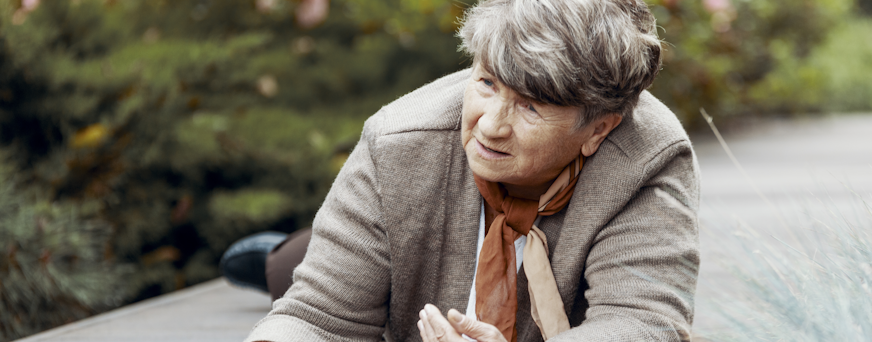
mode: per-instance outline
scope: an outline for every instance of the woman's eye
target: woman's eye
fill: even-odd
[[[489,87],[495,86],[494,85],[494,84],[491,80],[487,79],[484,79],[482,80],[485,85]]]
[[[530,110],[534,112],[538,113],[537,111],[532,104],[530,104],[526,107]]]

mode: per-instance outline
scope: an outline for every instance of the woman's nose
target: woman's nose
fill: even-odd
[[[503,101],[494,101],[487,105],[483,114],[478,121],[479,130],[485,137],[493,139],[502,138],[506,138],[510,136],[512,132],[510,113],[511,107]]]

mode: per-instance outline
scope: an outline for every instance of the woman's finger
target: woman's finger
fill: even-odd
[[[431,304],[426,304],[424,310],[427,315],[430,327],[431,326],[436,338],[440,341],[450,341],[452,337],[450,333],[454,332],[454,330],[437,307]]]
[[[420,323],[419,329],[421,329],[422,339],[426,342],[437,342],[438,340],[429,321],[429,317],[425,310],[421,310],[419,313]]]
[[[453,309],[448,311],[448,321],[451,325],[458,333],[467,335],[469,337],[479,341],[496,342],[506,342],[505,338],[499,330],[493,325],[478,321],[464,315]]]
[[[442,342],[468,342],[464,337],[463,338],[442,314],[440,310],[435,306],[431,304],[427,304],[420,314],[425,332],[430,338]]]
[[[427,335],[425,331],[425,328],[422,320],[419,320],[417,323],[417,327],[419,328],[419,332],[423,342],[430,342],[432,341]]]

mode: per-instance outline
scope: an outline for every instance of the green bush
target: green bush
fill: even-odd
[[[123,278],[130,274],[130,269],[105,257],[110,231],[109,226],[97,218],[100,207],[96,202],[76,203],[68,201],[54,202],[15,187],[9,167],[0,161],[0,252],[0,340],[4,341],[35,333],[48,328],[73,321],[122,304],[129,294],[123,285]]]
[[[824,74],[808,63],[808,57],[827,36],[831,27],[847,18],[853,0],[707,0],[695,1],[657,0],[651,2],[651,8],[662,28],[661,37],[667,42],[662,73],[650,90],[673,109],[686,126],[693,128],[703,125],[698,108],[704,108],[725,118],[750,115],[785,114],[819,109],[827,90]],[[833,56],[840,62],[850,56]]]
[[[822,108],[829,111],[846,112],[869,111],[872,107],[872,82],[869,77],[872,73],[872,34],[872,18],[860,18],[853,20],[846,21],[833,30],[826,41],[810,57],[811,63],[825,75],[827,86],[824,90]]]
[[[0,326],[9,327],[0,341],[80,318],[108,307],[154,296],[219,276],[216,262],[230,243],[243,236],[268,229],[290,232],[309,225],[332,181],[356,141],[364,120],[381,106],[423,84],[466,65],[456,50],[453,18],[463,10],[463,3],[445,1],[365,3],[336,0],[324,22],[312,28],[299,28],[295,14],[297,2],[273,1],[270,9],[255,1],[42,1],[26,12],[21,1],[0,0],[0,144],[8,153],[19,187],[42,198],[24,204],[31,206],[60,206],[66,210],[57,222],[101,222],[98,228],[80,228],[101,233],[76,237],[94,245],[108,242],[99,255],[107,266],[124,265],[134,271],[121,278],[108,271],[93,281],[112,277],[112,286],[125,290],[104,298],[51,301],[61,295],[27,289],[30,280],[2,280],[4,297],[39,296],[39,311],[55,305],[57,315],[42,321],[28,319],[33,312],[15,306],[1,308]],[[19,235],[32,226],[0,227],[3,241],[20,241],[18,257],[42,253],[44,241]],[[81,286],[71,281],[57,284],[59,293],[76,292]],[[40,268],[39,258],[23,258],[21,267]],[[78,267],[83,272],[75,279],[87,279],[93,273]]]

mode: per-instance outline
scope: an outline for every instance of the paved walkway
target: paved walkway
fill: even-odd
[[[744,221],[758,229],[764,237],[788,237],[796,226],[793,222],[807,216],[830,215],[820,203],[824,201],[846,214],[856,213],[858,203],[852,191],[872,200],[872,115],[862,115],[793,121],[761,123],[738,134],[726,134],[725,138],[750,178],[750,182],[738,171],[711,133],[702,132],[693,138],[703,177],[703,192],[700,212],[702,260],[695,329],[718,329],[716,309],[707,305],[704,299],[732,291],[733,277],[719,264],[730,261],[736,250],[731,237],[737,222]],[[219,279],[184,290],[123,308],[21,340],[29,342],[42,341],[241,341],[255,322],[265,315],[271,306],[266,295],[230,288],[223,280]],[[765,202],[749,183],[755,184],[772,205]],[[779,213],[787,224],[782,224]]]
[[[19,340],[17,342],[116,342],[120,341],[135,342],[241,342],[256,322],[265,316],[271,307],[269,295],[232,288],[221,278],[128,306]]]

